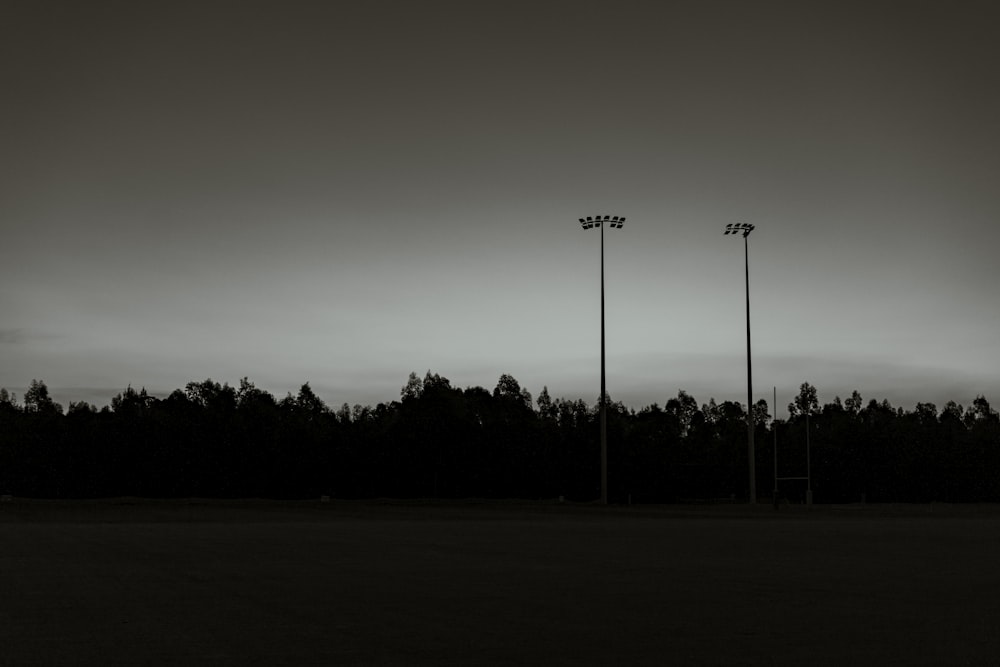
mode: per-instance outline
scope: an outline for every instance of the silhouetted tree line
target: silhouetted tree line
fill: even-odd
[[[329,408],[307,385],[279,400],[245,378],[235,387],[213,381],[193,382],[160,400],[129,386],[101,410],[84,402],[71,402],[66,410],[52,400],[44,382],[33,380],[21,403],[5,389],[0,391],[0,492],[18,496],[60,498],[121,496],[318,498],[423,497],[445,498],[488,497],[595,499],[600,495],[598,408],[581,400],[552,399],[546,387],[535,400],[511,375],[502,375],[492,393],[481,387],[454,388],[447,379],[429,371],[422,379],[412,372],[397,402]],[[940,412],[933,404],[919,403],[912,412],[873,400],[865,404],[858,392],[820,407],[815,388],[806,382],[789,408],[790,419],[771,421],[765,400],[753,405],[757,458],[757,488],[768,497],[773,486],[772,454],[777,435],[779,477],[805,475],[808,428],[813,492],[817,502],[870,502],[1000,501],[1000,418],[982,395],[967,408],[949,401]],[[636,410],[608,401],[609,495],[613,502],[672,502],[698,499],[745,498],[748,491],[745,407],[733,402],[699,404],[682,390],[675,398]],[[780,493],[792,502],[802,499],[805,482],[781,482]]]

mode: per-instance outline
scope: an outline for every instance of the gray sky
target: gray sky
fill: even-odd
[[[700,400],[746,400],[743,243],[721,233],[727,222],[753,222],[750,255],[755,400],[778,386],[780,415],[803,380],[816,385],[822,402],[853,391],[910,408],[918,401],[969,403],[978,393],[1000,401],[998,273],[1000,144],[998,13],[992,2],[329,2],[8,2],[0,19],[0,229],[0,385],[22,394],[32,378],[44,379],[57,400],[105,404],[129,383],[160,395],[206,377],[235,384],[244,375],[280,397],[307,381],[329,405],[395,400],[410,370],[439,372],[458,386],[494,387],[501,372],[513,374],[528,390],[594,402],[599,392],[599,232],[580,230],[577,217],[604,213],[628,216],[624,229],[606,231],[608,389],[634,408],[666,400],[683,388]]]

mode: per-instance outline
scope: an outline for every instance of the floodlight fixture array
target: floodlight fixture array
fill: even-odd
[[[612,228],[622,229],[626,217],[605,215],[589,216],[585,218],[580,218],[579,221],[583,229],[589,229],[602,226],[602,223],[605,223]]]
[[[726,235],[734,234],[733,235],[742,233],[743,237],[746,238],[755,228],[754,224],[744,223],[733,223],[727,224],[724,233]]]

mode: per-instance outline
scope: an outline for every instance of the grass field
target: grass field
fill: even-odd
[[[50,502],[16,500],[0,504],[0,665],[618,665],[1000,665],[1000,508],[982,506],[784,507],[777,513],[768,506],[601,507],[538,503],[315,503],[159,501]]]

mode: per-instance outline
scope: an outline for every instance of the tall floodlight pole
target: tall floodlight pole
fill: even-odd
[[[607,483],[606,398],[605,347],[604,248],[604,226],[621,229],[626,217],[605,215],[582,218],[579,221],[583,229],[601,228],[600,253],[600,268],[601,288],[600,292],[601,310],[601,391],[599,401],[601,453],[601,496],[600,501],[603,505],[608,503]]]
[[[754,230],[755,226],[747,223],[726,224],[725,235],[733,235],[742,234],[745,244],[746,307],[747,372],[748,401],[747,408],[749,474],[749,504],[756,504],[755,478],[754,426],[753,420],[752,383],[751,354],[749,277],[748,260],[748,236]]]

